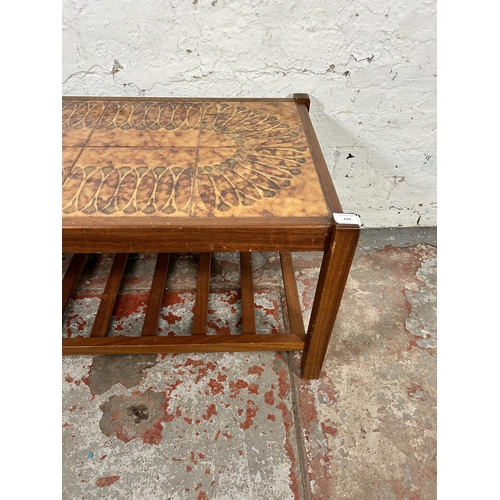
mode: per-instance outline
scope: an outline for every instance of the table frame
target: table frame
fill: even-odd
[[[95,219],[63,218],[62,237],[62,252],[74,254],[63,280],[63,313],[70,299],[72,291],[85,264],[86,253],[112,253],[116,254],[92,329],[90,337],[62,338],[63,355],[198,352],[275,351],[302,350],[301,374],[304,379],[315,379],[319,378],[360,234],[360,226],[356,224],[338,224],[332,216],[343,212],[309,116],[310,101],[307,94],[294,94],[294,99],[301,119],[329,211],[330,217],[205,219],[195,218],[168,218],[160,220]],[[168,337],[156,335],[171,252],[200,252],[200,259],[192,335]],[[128,256],[132,252],[157,252],[158,257],[141,337],[113,336],[106,335]],[[207,335],[206,328],[211,252],[239,252],[241,257],[242,334]],[[286,301],[291,334],[258,334],[255,330],[251,252],[273,252],[280,252]],[[324,253],[307,333],[304,329],[291,252],[320,251]]]

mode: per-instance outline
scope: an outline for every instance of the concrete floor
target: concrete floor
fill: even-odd
[[[63,497],[70,499],[273,500],[284,499],[415,500],[436,499],[436,229],[363,230],[320,380],[304,381],[299,376],[300,353],[269,352],[115,356],[68,356],[63,358],[62,402],[63,448]],[[175,257],[169,275],[160,324],[161,335],[188,334],[191,324],[197,264],[197,254]],[[238,331],[240,317],[238,260],[234,254],[214,254],[209,311],[209,334]],[[155,262],[151,254],[135,255],[129,264],[111,327],[111,334],[139,335]],[[286,332],[279,260],[276,254],[253,254],[257,325],[261,332]],[[97,256],[83,275],[63,320],[63,335],[88,335],[111,262],[110,255]],[[304,319],[308,321],[322,254],[293,254]],[[63,273],[69,260],[63,256]]]

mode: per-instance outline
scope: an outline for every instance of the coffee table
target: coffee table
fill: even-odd
[[[89,337],[62,338],[63,355],[242,351],[275,351],[302,350],[301,374],[304,379],[318,379],[360,234],[360,221],[357,215],[343,213],[309,116],[310,100],[307,94],[294,94],[293,98],[263,99],[62,97],[62,251],[74,254],[63,280],[63,313],[89,253],[116,253]],[[200,252],[192,336],[171,336],[156,335],[171,253]],[[129,253],[152,252],[158,255],[141,337],[106,336]],[[241,331],[226,335],[207,335],[207,315],[212,252],[239,252],[241,257]],[[279,252],[280,256],[290,329],[287,334],[263,334],[256,331],[252,279],[252,252]],[[291,252],[320,251],[324,253],[307,334],[304,327]]]

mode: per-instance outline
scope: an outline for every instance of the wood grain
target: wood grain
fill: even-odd
[[[292,98],[191,98],[63,97],[63,192],[62,249],[64,253],[117,253],[89,338],[63,339],[63,354],[102,354],[287,350],[304,350],[301,365],[303,379],[318,378],[359,237],[359,227],[337,226],[331,214],[343,212],[309,115],[310,97],[297,92]],[[188,337],[161,337],[156,335],[171,252],[200,252],[200,261],[194,316],[193,335]],[[141,337],[105,337],[130,251],[159,253]],[[210,252],[240,252],[242,275],[242,335],[207,335],[208,302],[210,282]],[[251,255],[255,251],[280,251],[287,307],[292,333],[285,335],[260,335],[255,331]],[[307,335],[304,327],[290,251],[325,251]],[[63,281],[63,311],[68,301],[84,262],[77,256],[71,263]]]
[[[64,313],[70,298],[75,285],[77,281],[86,262],[87,254],[74,254],[67,269],[64,277],[62,283],[62,312]]]
[[[303,321],[301,308],[293,264],[292,257],[290,252],[280,252],[280,256],[287,306],[291,330],[293,334],[301,335],[305,334],[305,330]]]
[[[128,253],[118,253],[115,256],[108,279],[106,283],[102,298],[91,330],[90,337],[102,337],[106,335],[113,310],[124,272],[128,257]]]
[[[310,99],[308,94],[306,93],[296,93],[292,96],[297,104],[301,104],[306,106],[305,107],[309,113],[310,107]]]
[[[323,259],[312,309],[307,336],[307,340],[301,362],[302,377],[306,379],[315,379],[319,378],[321,370],[336,318],[360,234],[360,226],[342,226],[335,224],[335,228],[331,247],[325,254]]]
[[[325,200],[327,204],[331,214],[336,213],[342,213],[343,211],[324,157],[318,140],[307,109],[304,104],[298,104],[297,108],[303,124],[305,133],[307,137],[311,154],[313,158],[316,169]]]
[[[161,311],[170,260],[170,253],[160,253],[158,255],[150,293],[142,330],[142,336],[152,336],[156,335]]]
[[[240,252],[241,272],[241,290],[242,312],[242,334],[256,334],[254,297],[252,263],[252,257],[250,252]]]
[[[193,335],[206,335],[207,331],[208,303],[210,284],[211,258],[211,253],[205,252],[200,253],[197,283],[194,312]]]
[[[247,335],[214,335],[167,337],[163,336],[147,337],[122,337],[84,338],[71,338],[62,340],[62,347],[63,355],[104,354],[182,353],[201,352],[234,352],[300,350],[304,349],[305,336],[301,336],[289,334],[251,334]]]
[[[113,253],[122,251],[133,252],[204,252],[208,249],[213,252],[268,251],[286,250],[293,251],[308,251],[327,250],[331,235],[331,219],[326,218],[299,220],[291,218],[275,220],[262,218],[196,219],[185,218],[173,220],[167,224],[151,220],[136,220],[133,224],[125,219],[90,221],[65,221],[63,226],[62,245],[64,253],[86,252],[91,253],[102,252]]]

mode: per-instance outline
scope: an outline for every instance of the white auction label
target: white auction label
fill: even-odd
[[[339,224],[352,224],[361,226],[361,222],[360,217],[356,214],[334,213],[333,216],[335,221]]]

